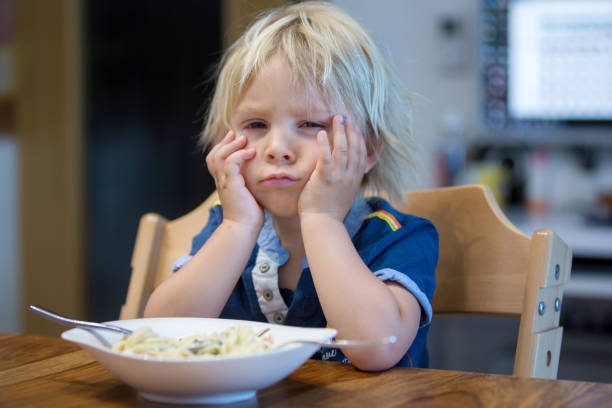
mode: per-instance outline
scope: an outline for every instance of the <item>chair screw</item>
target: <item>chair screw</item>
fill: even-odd
[[[561,302],[560,298],[556,298],[554,306],[555,307],[555,311],[560,311],[561,306]]]
[[[544,302],[540,302],[538,305],[538,312],[540,316],[544,315],[546,308],[545,304]]]
[[[560,275],[560,268],[559,264],[556,264],[554,272],[555,279],[558,280]]]

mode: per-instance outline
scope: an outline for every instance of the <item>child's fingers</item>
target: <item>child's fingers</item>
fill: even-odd
[[[224,143],[220,143],[219,148],[215,154],[215,158],[221,160],[225,160],[230,155],[234,152],[245,147],[247,143],[247,138],[243,135],[239,135],[236,137],[230,138]]]
[[[230,155],[234,152],[244,148],[247,142],[244,136],[235,137],[235,132],[229,132],[227,136],[219,143],[213,147],[205,159],[210,172],[215,176],[214,173],[223,168],[223,163],[227,158]]]
[[[224,137],[220,142],[219,144],[227,143],[230,140],[235,137],[235,133],[233,130],[229,130]]]
[[[229,130],[221,141],[213,146],[209,152],[206,157],[206,163],[210,171],[214,166],[214,162],[218,154],[219,149],[233,139],[235,135],[235,131]]]
[[[341,115],[336,115],[333,120],[333,150],[332,154],[334,163],[334,167],[341,168],[346,168],[348,161],[348,145],[345,124],[345,118]]]
[[[226,188],[230,185],[232,181],[240,179],[242,181],[241,167],[244,162],[252,159],[255,155],[255,149],[249,149],[239,150],[230,154],[228,158],[224,162],[222,174],[220,178],[222,188]]]
[[[317,140],[318,156],[317,169],[321,172],[327,173],[332,166],[332,153],[331,151],[327,133],[323,130],[317,133]]]
[[[362,173],[365,172],[365,168],[367,163],[367,149],[365,143],[365,139],[356,125],[350,117],[347,121],[347,134],[349,154],[349,160],[348,167],[353,168]]]
[[[236,137],[235,131],[229,131],[223,139],[218,144],[214,146],[206,157],[206,161],[209,172],[214,178],[218,188],[222,188],[227,184],[226,182],[227,176],[225,167],[226,161],[232,154],[241,151],[245,146],[247,142],[244,136]]]
[[[241,167],[244,162],[251,159],[255,156],[255,149],[249,148],[251,149],[246,149],[237,151],[231,154],[225,161],[225,168],[227,176],[235,176],[241,174]]]
[[[227,143],[230,139],[234,137],[235,133],[231,130],[227,132],[227,133],[222,140],[213,146],[207,155],[206,159],[208,164],[209,158],[212,159],[216,154],[221,147],[222,146]]]

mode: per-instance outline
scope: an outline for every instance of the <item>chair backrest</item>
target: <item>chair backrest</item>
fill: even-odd
[[[570,279],[572,250],[550,230],[538,230],[530,237],[517,230],[505,216],[488,188],[480,185],[427,190],[407,193],[406,202],[394,204],[399,210],[430,219],[437,228],[440,239],[440,251],[436,274],[437,289],[434,295],[433,307],[435,315],[484,315],[520,317],[520,321],[513,375],[529,377],[556,378],[563,330],[559,325],[560,307],[565,283]],[[171,274],[171,264],[179,257],[188,253],[192,238],[206,223],[209,207],[218,199],[214,192],[204,203],[190,213],[174,221],[167,221],[159,215],[147,214],[141,219],[132,260],[132,273],[126,302],[121,311],[121,319],[141,317],[147,299],[154,288]]]
[[[433,303],[434,315],[479,315],[520,317],[519,329],[513,374],[518,376],[548,378],[556,378],[563,330],[559,325],[561,304],[564,286],[570,279],[572,255],[570,248],[552,231],[545,229],[538,230],[530,237],[522,233],[506,218],[489,188],[478,185],[409,192],[405,204],[395,205],[397,209],[432,220],[438,231],[440,240],[440,251],[436,274],[436,290]]]
[[[191,239],[199,233],[208,220],[210,207],[218,200],[217,192],[213,192],[205,201],[196,208],[182,217],[169,221],[160,215],[153,213],[148,213],[142,216],[140,220],[131,261],[132,271],[125,303],[121,308],[120,319],[129,319],[142,317],[147,300],[155,288],[171,275],[173,263],[180,257],[188,254],[191,249]]]

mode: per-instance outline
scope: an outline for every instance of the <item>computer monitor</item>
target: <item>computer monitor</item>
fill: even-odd
[[[612,143],[612,0],[481,0],[481,69],[483,80],[483,119],[485,131],[498,137],[522,138],[526,141],[570,141],[578,139]]]

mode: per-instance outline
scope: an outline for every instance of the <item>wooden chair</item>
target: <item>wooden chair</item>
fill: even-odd
[[[407,193],[406,203],[395,206],[402,211],[427,218],[435,224],[440,236],[440,253],[436,273],[437,288],[434,296],[433,307],[435,315],[479,315],[520,317],[520,321],[513,375],[526,377],[556,378],[563,330],[559,327],[560,309],[564,286],[570,276],[572,254],[570,248],[552,231],[545,229],[538,230],[530,237],[517,230],[503,214],[491,192],[486,186],[473,185],[469,186],[444,188]],[[148,214],[141,219],[132,260],[132,275],[125,304],[121,311],[121,319],[141,317],[145,303],[153,289],[171,274],[171,264],[179,257],[188,253],[192,237],[202,228],[208,216],[208,209],[217,198],[214,193],[200,206],[185,216],[170,222],[158,215]]]

